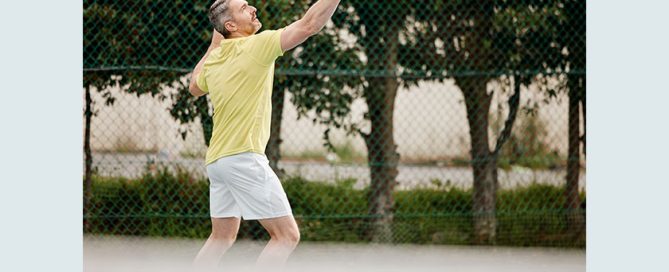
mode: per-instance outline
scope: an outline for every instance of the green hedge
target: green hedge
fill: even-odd
[[[148,174],[136,179],[94,177],[92,189],[93,195],[84,218],[84,231],[91,234],[137,235],[145,236],[173,236],[195,238],[207,238],[211,227],[208,218],[208,181],[192,179],[188,173],[180,172],[173,174],[163,171],[156,174]],[[345,180],[334,183],[308,181],[298,177],[286,179],[283,184],[300,227],[302,240],[317,241],[367,242],[368,218],[367,214],[367,189],[360,190],[352,188],[356,180]],[[552,246],[585,247],[585,229],[569,232],[566,227],[566,213],[563,209],[564,197],[562,187],[537,184],[511,190],[501,190],[498,194],[498,232],[496,244],[522,246]],[[441,186],[437,188],[422,188],[395,192],[395,211],[393,224],[394,240],[399,243],[439,244],[470,244],[472,232],[471,191],[449,186]],[[238,237],[252,239],[268,239],[267,234],[256,221],[243,221]]]

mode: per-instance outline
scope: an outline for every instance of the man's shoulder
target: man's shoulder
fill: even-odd
[[[259,38],[265,37],[266,38],[271,37],[271,36],[276,34],[280,31],[284,29],[280,29],[264,30],[260,32],[253,35],[252,36],[252,37]]]

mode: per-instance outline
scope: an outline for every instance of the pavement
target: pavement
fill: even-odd
[[[282,271],[359,271],[372,272],[376,271],[393,272],[437,271],[472,272],[494,271],[499,272],[570,272],[586,270],[585,249],[531,248],[497,247],[477,246],[411,245],[359,244],[301,242],[288,261]],[[125,237],[121,236],[84,236],[84,271],[90,272],[133,271],[159,271],[163,272],[178,271],[194,271],[191,262],[205,240]],[[223,257],[220,264],[214,271],[249,271],[254,269],[254,263],[264,246],[264,242],[250,241],[237,241]]]

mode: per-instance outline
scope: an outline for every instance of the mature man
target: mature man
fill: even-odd
[[[216,0],[209,10],[209,18],[215,29],[210,47],[196,66],[192,74],[189,90],[195,96],[209,95],[214,106],[213,131],[206,157],[207,172],[210,180],[210,213],[212,224],[211,234],[194,261],[198,265],[216,265],[225,251],[232,245],[238,232],[241,218],[245,220],[258,220],[272,237],[256,261],[260,265],[282,265],[297,245],[300,236],[289,202],[277,176],[269,166],[264,151],[270,135],[271,99],[275,59],[292,49],[320,31],[331,17],[340,0],[320,0],[311,6],[303,17],[284,28],[276,30],[267,30],[257,34],[262,25],[256,16],[256,9],[243,0]]]

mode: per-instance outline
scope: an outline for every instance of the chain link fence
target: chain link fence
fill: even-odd
[[[388,1],[342,1],[331,22],[318,34],[277,60],[272,101],[272,134],[266,150],[271,166],[281,178],[300,228],[302,240],[436,244],[481,244],[585,247],[585,1]],[[213,1],[151,1],[85,0],[84,5],[84,157],[84,232],[90,235],[126,235],[204,238],[209,234],[208,185],[203,159],[211,132],[213,107],[207,97],[195,98],[188,93],[189,73],[208,48],[212,31],[205,13]],[[300,18],[314,1],[298,0],[252,1],[264,29],[279,29]],[[256,221],[243,221],[239,238],[264,239],[268,236]]]

